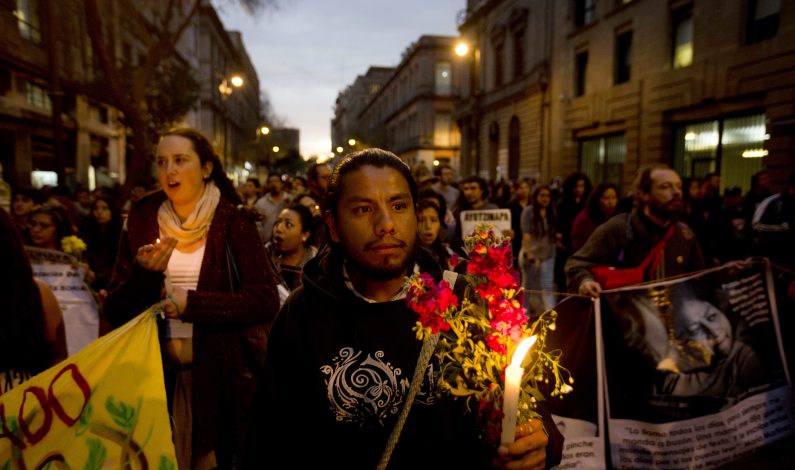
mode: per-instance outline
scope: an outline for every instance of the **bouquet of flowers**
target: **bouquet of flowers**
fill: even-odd
[[[549,331],[554,331],[557,314],[554,310],[546,311],[530,325],[526,309],[522,306],[523,293],[519,287],[519,274],[512,266],[513,259],[510,240],[504,238],[487,225],[479,225],[470,237],[465,239],[465,247],[469,257],[467,264],[467,286],[464,298],[459,300],[446,280],[436,284],[427,273],[414,274],[411,279],[406,301],[419,317],[414,330],[419,341],[433,334],[440,334],[435,353],[441,368],[437,383],[439,393],[449,393],[464,400],[469,411],[477,411],[484,425],[486,441],[494,444],[498,442],[500,435],[506,379],[506,369],[519,342],[524,338],[535,336],[535,346],[525,358],[520,358],[524,371],[519,380],[519,393],[516,417],[520,423],[539,416],[535,409],[538,401],[544,400],[543,388],[553,397],[560,397],[572,391],[573,377],[560,363],[561,350],[545,351],[546,337]]]
[[[71,236],[66,236],[61,239],[61,246],[64,253],[74,256],[76,258],[80,259],[84,251],[86,251],[87,247],[84,241],[78,237],[73,235],[69,235]]]

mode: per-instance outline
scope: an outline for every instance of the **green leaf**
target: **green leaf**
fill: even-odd
[[[122,401],[119,401],[118,404],[114,403],[113,397],[110,395],[106,401],[106,408],[115,423],[125,430],[129,432],[135,423],[135,410],[132,406],[128,405]]]
[[[11,470],[11,460],[7,460],[1,467],[0,465],[0,470]]]
[[[89,402],[85,407],[75,427],[75,432],[78,437],[82,435],[87,432],[89,428],[93,410],[91,403]]]
[[[88,438],[86,442],[89,448],[89,454],[84,466],[84,470],[101,470],[107,457],[107,450],[100,440],[93,438]]]
[[[174,470],[176,469],[175,465],[171,459],[164,455],[161,455],[158,466],[158,470]]]

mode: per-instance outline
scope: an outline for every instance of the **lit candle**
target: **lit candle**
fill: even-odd
[[[161,242],[159,238],[156,239],[156,244],[159,244]]]
[[[503,405],[503,414],[501,438],[501,444],[508,445],[515,441],[518,402],[520,390],[521,381],[524,371],[522,363],[527,353],[536,341],[535,335],[521,341],[517,347],[512,357],[511,364],[505,369],[505,381]]]

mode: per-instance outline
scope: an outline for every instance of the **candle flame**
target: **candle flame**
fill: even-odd
[[[515,351],[512,357],[511,364],[512,367],[520,367],[527,353],[537,340],[537,335],[532,336],[524,339],[520,342]]]
[[[161,242],[159,238],[157,238],[156,241],[157,245],[158,244]]]

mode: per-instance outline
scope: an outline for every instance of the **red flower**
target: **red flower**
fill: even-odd
[[[458,306],[458,300],[447,281],[442,281],[436,286],[428,273],[423,273],[418,276],[413,277],[406,297],[407,305],[418,315],[420,323],[425,327],[431,329],[432,333],[449,330],[450,326],[444,318],[444,314],[450,309]]]
[[[488,347],[494,351],[500,354],[507,354],[507,346],[501,341],[503,336],[497,333],[492,333],[487,336],[485,341]]]

